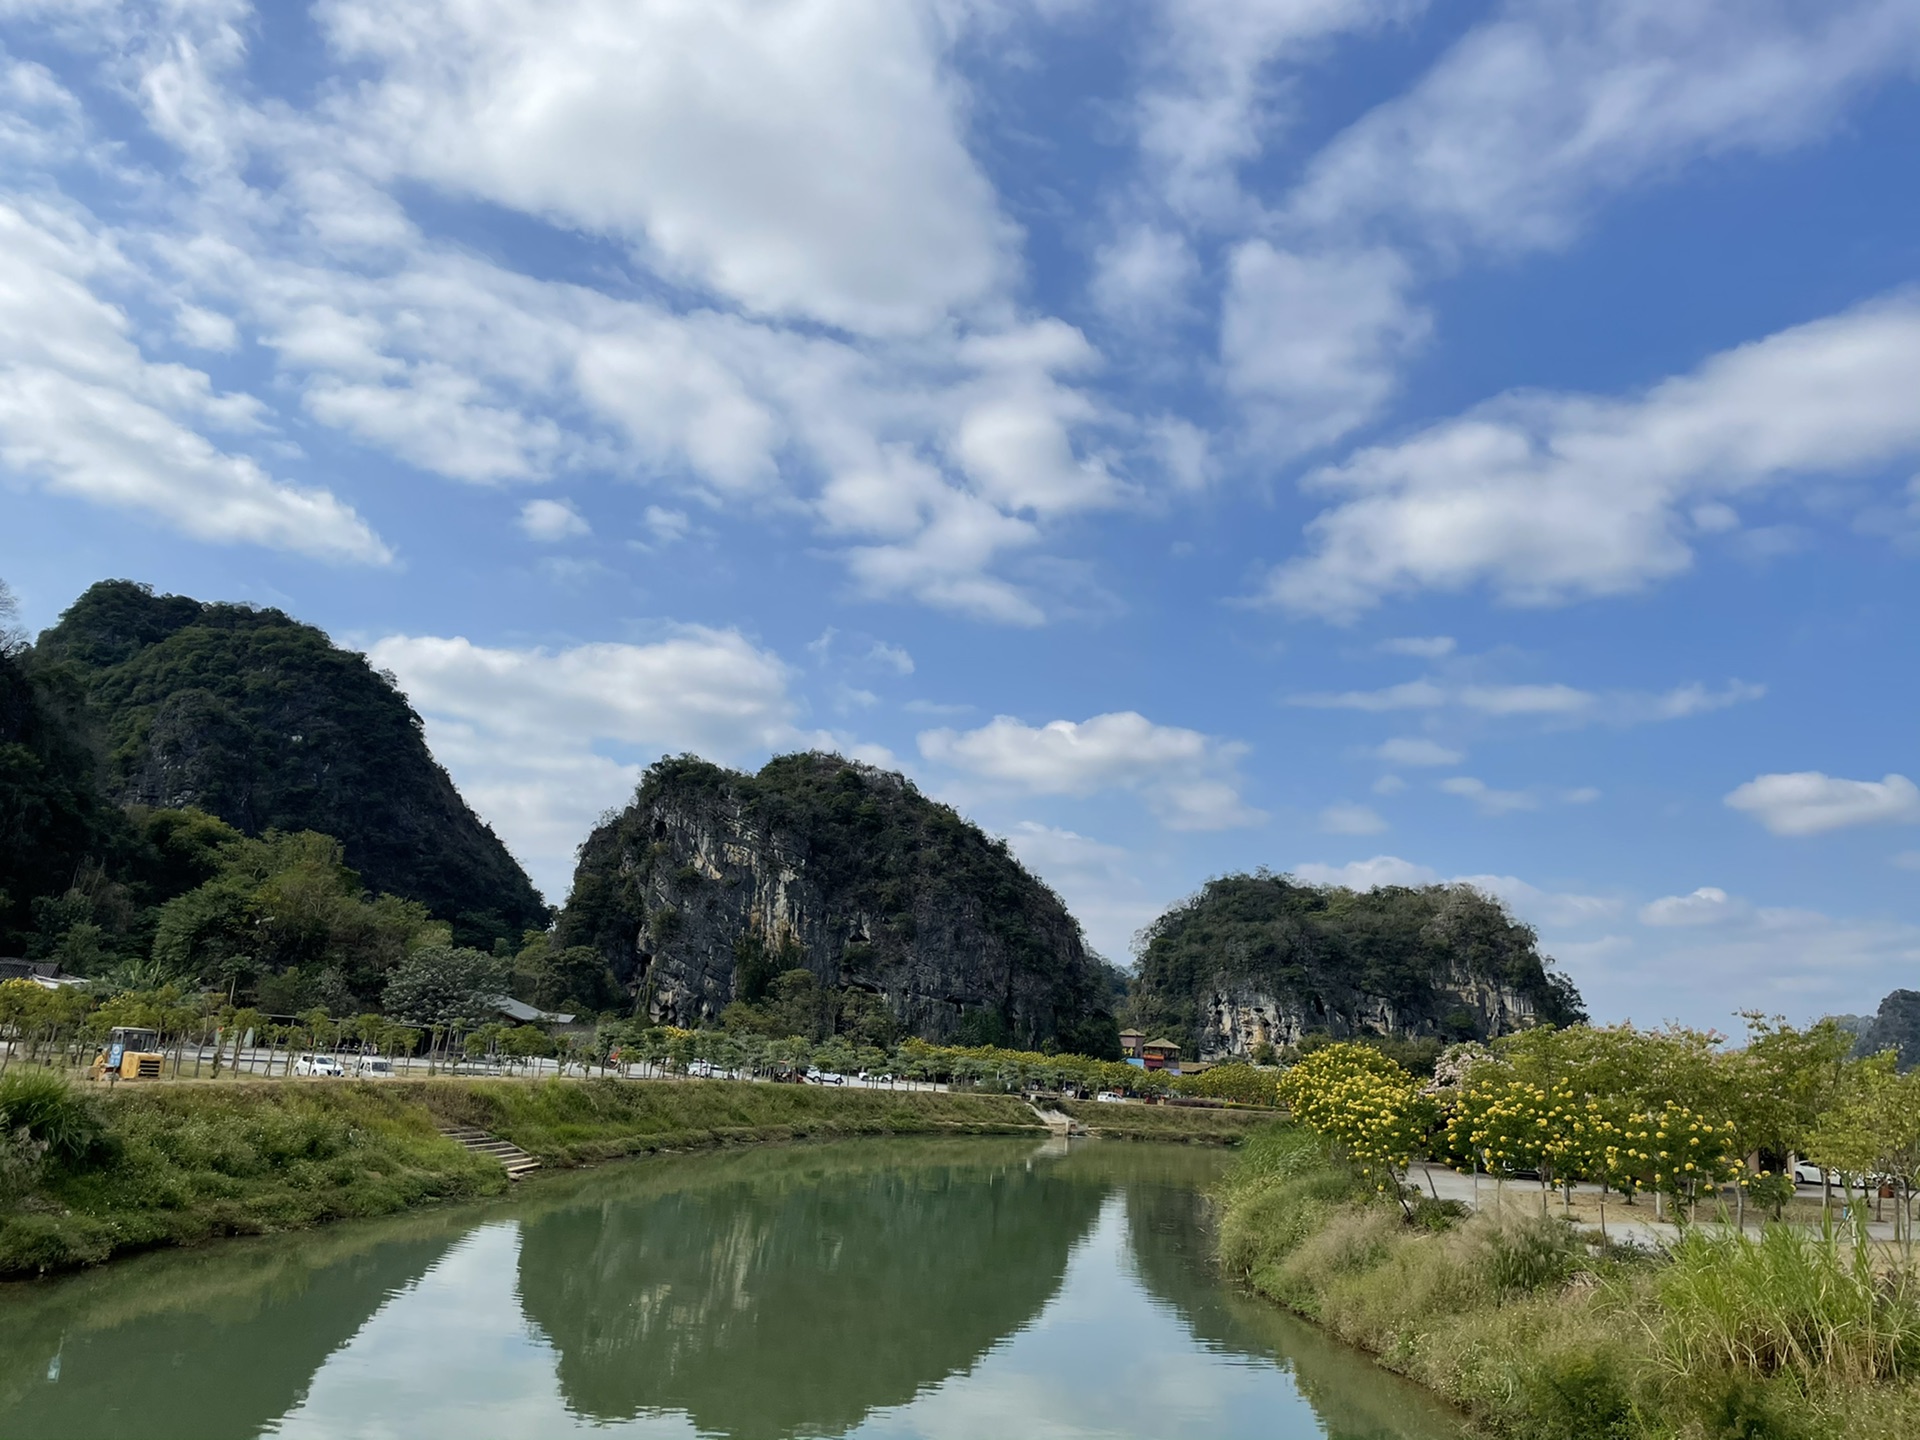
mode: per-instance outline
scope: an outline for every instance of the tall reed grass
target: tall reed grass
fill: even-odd
[[[1821,1231],[1770,1224],[1758,1235],[1694,1227],[1678,1242],[1657,1280],[1661,1353],[1671,1371],[1683,1375],[1718,1366],[1762,1377],[1788,1372],[1804,1385],[1896,1381],[1920,1370],[1920,1283],[1892,1254],[1872,1245],[1857,1228],[1828,1225]]]

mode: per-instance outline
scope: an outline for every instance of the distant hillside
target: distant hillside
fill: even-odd
[[[1366,892],[1307,885],[1265,872],[1219,878],[1148,927],[1132,1001],[1134,1022],[1206,1055],[1245,1055],[1262,1043],[1285,1047],[1311,1035],[1479,1039],[1540,1023],[1568,1024],[1586,1018],[1571,981],[1546,969],[1533,930],[1515,920],[1498,902],[1464,886],[1384,887]]]
[[[423,741],[420,720],[400,693],[358,653],[335,647],[324,633],[276,611],[161,595],[130,581],[94,584],[36,643],[27,662],[44,688],[57,694],[63,686],[82,695],[103,740],[105,792],[118,803],[203,809],[253,836],[270,829],[316,831],[336,837],[366,886],[417,901],[454,926],[458,940],[483,944],[545,924],[548,911],[530,881],[493,832],[470,811]]]
[[[1005,847],[945,806],[927,799],[902,777],[826,754],[779,756],[751,777],[686,756],[652,766],[628,809],[595,830],[584,846],[560,930],[561,944],[595,946],[653,1016],[687,1026],[715,1018],[730,1001],[758,999],[784,970],[809,969],[825,990],[854,989],[879,998],[903,1027],[928,1038],[1010,1042],[1118,1054],[1113,1008],[1117,973],[1086,951],[1078,926],[1054,893],[1023,869]]]

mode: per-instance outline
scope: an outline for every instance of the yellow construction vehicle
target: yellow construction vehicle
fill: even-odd
[[[163,1055],[159,1046],[160,1037],[158,1030],[136,1027],[114,1027],[110,1032],[103,1062],[95,1061],[102,1073],[115,1075],[124,1079],[157,1079],[161,1077]]]

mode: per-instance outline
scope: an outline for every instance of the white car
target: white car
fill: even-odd
[[[295,1074],[306,1076],[343,1077],[346,1073],[344,1067],[338,1059],[332,1056],[302,1056],[295,1061]]]
[[[392,1060],[382,1057],[363,1057],[356,1061],[353,1072],[357,1078],[392,1078],[395,1073]]]
[[[825,1085],[844,1085],[846,1081],[845,1076],[836,1072],[813,1069],[807,1072],[806,1080],[811,1083]]]
[[[1792,1178],[1796,1184],[1813,1185],[1824,1185],[1826,1178],[1820,1167],[1805,1161],[1796,1161],[1792,1168]]]

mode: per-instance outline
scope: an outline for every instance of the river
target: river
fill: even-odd
[[[1443,1406],[1306,1326],[1221,1282],[1210,1267],[1203,1190],[1226,1160],[1213,1150],[1115,1142],[904,1139],[771,1147],[652,1159],[534,1181],[506,1200],[137,1258],[77,1277],[0,1287],[0,1436],[223,1440],[227,1437],[665,1437],[1049,1440],[1053,1437],[1152,1437],[1156,1440],[1456,1440],[1462,1431]]]

